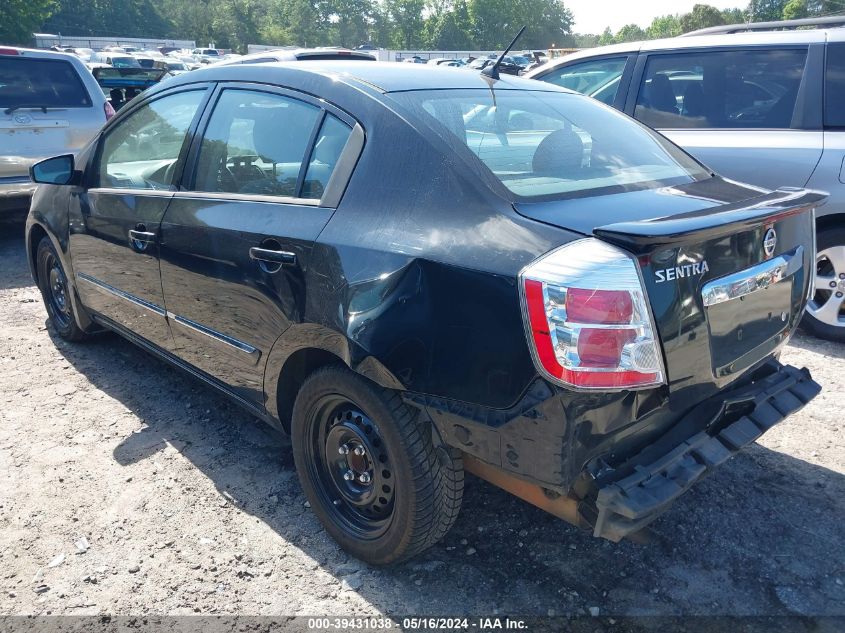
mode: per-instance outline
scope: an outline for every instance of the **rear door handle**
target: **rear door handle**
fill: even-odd
[[[156,233],[152,232],[137,230],[132,229],[128,232],[130,239],[139,242],[154,242],[156,238]]]
[[[296,256],[294,253],[278,250],[267,249],[259,247],[251,247],[249,250],[249,255],[251,259],[266,262],[285,265],[291,265],[296,263]]]

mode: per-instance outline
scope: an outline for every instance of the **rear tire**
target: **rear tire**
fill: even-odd
[[[297,396],[293,411],[291,434],[296,468],[306,496],[313,510],[331,536],[351,555],[373,565],[386,565],[412,557],[442,539],[457,518],[461,503],[464,478],[460,451],[434,446],[430,423],[422,419],[418,411],[404,404],[398,393],[378,386],[345,367],[331,366],[316,371],[306,380]]]
[[[75,342],[87,339],[89,335],[78,326],[71,296],[73,289],[70,285],[60,259],[49,237],[44,236],[38,245],[36,253],[36,268],[39,288],[48,314],[50,324],[59,336],[66,340]]]
[[[819,231],[817,237],[817,250],[815,288],[801,323],[802,328],[820,338],[838,342],[845,342],[845,228],[834,227]]]

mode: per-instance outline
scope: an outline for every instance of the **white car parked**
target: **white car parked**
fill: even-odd
[[[45,157],[76,152],[84,146],[114,113],[98,84],[81,60],[74,55],[56,52],[8,47],[0,47],[0,136],[2,140],[0,159],[0,209],[25,208],[35,187],[30,181],[29,166]]]

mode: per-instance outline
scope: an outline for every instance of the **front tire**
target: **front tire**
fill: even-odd
[[[81,341],[89,337],[78,325],[71,298],[72,288],[69,283],[60,259],[50,239],[45,236],[39,242],[36,253],[36,268],[39,288],[48,314],[50,324],[60,337],[69,341]]]
[[[817,253],[814,290],[801,324],[804,329],[821,338],[838,342],[845,342],[845,228],[829,228],[818,232],[817,239]]]
[[[463,493],[463,471],[460,452],[434,445],[430,423],[421,419],[419,412],[405,404],[396,392],[378,386],[343,366],[330,366],[317,371],[306,380],[297,396],[293,411],[291,434],[296,468],[306,496],[313,510],[331,536],[351,555],[373,565],[391,564],[418,554],[442,538],[457,518]]]

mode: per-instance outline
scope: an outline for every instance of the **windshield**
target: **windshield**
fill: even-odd
[[[90,107],[92,102],[76,71],[70,63],[63,61],[3,56],[0,59],[0,108],[4,109],[12,107],[40,107],[57,108]]]
[[[486,89],[411,91],[389,95],[412,110],[450,144],[457,141],[464,145],[513,193],[520,197],[534,197],[610,193],[685,183],[709,177],[710,172],[663,137],[616,111],[580,95],[564,93],[507,90],[494,92]]]

